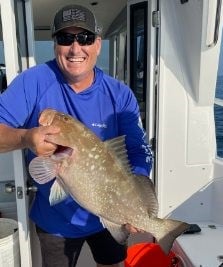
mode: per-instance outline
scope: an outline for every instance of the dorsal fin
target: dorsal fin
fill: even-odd
[[[128,173],[132,173],[131,169],[131,165],[130,165],[127,153],[125,142],[125,135],[124,135],[111,139],[104,142],[105,144],[108,148],[117,158],[120,163]]]

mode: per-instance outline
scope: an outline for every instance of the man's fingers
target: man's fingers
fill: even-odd
[[[49,135],[59,133],[60,132],[60,128],[55,126],[43,126],[41,127],[45,135]]]
[[[54,141],[55,135],[59,133],[60,132],[60,128],[59,128],[55,126],[44,126],[43,129],[44,127],[43,131],[44,137],[44,141],[50,143],[55,143]]]
[[[126,224],[125,226],[127,230],[131,233],[135,233],[144,232],[144,231],[137,228],[129,224]]]

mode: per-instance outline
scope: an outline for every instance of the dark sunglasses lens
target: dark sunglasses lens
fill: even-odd
[[[84,33],[80,33],[76,35],[76,39],[79,45],[83,45],[81,46],[87,45],[91,45],[93,44],[95,40],[95,36],[94,34]]]
[[[78,44],[82,46],[87,45],[92,45],[94,42],[96,38],[97,37],[93,34],[87,33],[69,34],[71,33],[61,33],[56,35],[56,40],[58,45],[69,46],[76,40],[78,43]]]
[[[74,41],[75,36],[72,34],[61,33],[61,34],[56,35],[56,40],[58,45],[66,46],[70,46]]]

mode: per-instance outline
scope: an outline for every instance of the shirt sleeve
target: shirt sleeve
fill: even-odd
[[[143,127],[140,115],[139,108],[137,101],[132,91],[128,87],[124,87],[123,91],[121,95],[118,100],[119,109],[118,118],[119,135],[125,135],[126,147],[128,152],[128,156],[133,169],[132,169],[135,174],[139,174],[149,176],[152,166],[153,159],[152,152],[147,140],[147,136],[145,131]]]
[[[18,128],[24,126],[28,118],[31,113],[31,108],[34,104],[36,97],[34,96],[35,92],[34,82],[30,78],[29,80],[23,72],[15,78],[4,92],[0,96],[0,122],[12,127]]]

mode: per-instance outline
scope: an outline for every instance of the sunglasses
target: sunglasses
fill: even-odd
[[[61,33],[56,34],[55,38],[58,45],[66,46],[70,46],[76,40],[79,45],[81,46],[92,45],[94,42],[96,38],[96,35],[92,33],[88,32],[83,32],[76,34],[69,33],[63,32],[59,32]]]

